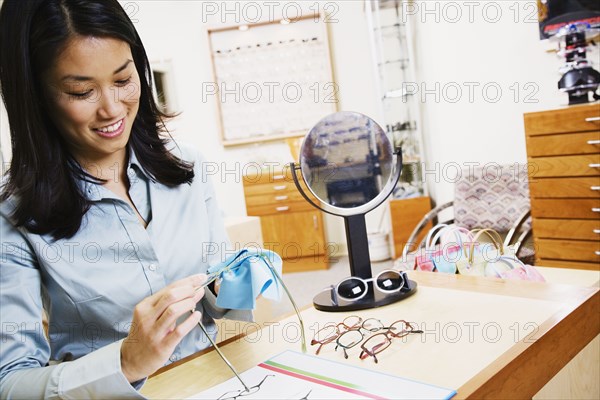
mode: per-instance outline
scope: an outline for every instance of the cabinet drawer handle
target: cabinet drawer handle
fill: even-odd
[[[600,145],[600,140],[591,140],[587,141],[587,144],[592,145]]]
[[[600,191],[600,186],[591,186],[591,190],[594,191]]]
[[[274,175],[273,178],[273,180],[281,180],[285,178],[285,176],[283,175]]]
[[[600,256],[600,251],[595,251],[595,255]]]
[[[591,212],[600,213],[600,208],[592,208],[591,210],[593,211]]]
[[[585,119],[586,122],[596,122],[600,121],[600,116],[596,116],[598,117],[590,117]]]
[[[280,207],[276,207],[276,211],[280,212],[287,211],[289,210],[289,206],[282,206]]]
[[[279,186],[274,186],[274,188],[273,189],[277,191],[285,190],[288,187],[285,185],[277,185]]]
[[[287,200],[288,198],[288,196],[284,195],[280,196],[276,196],[275,199],[276,201],[280,201]]]
[[[590,166],[588,167],[593,168],[600,168],[600,163],[593,163],[588,165]]]
[[[600,234],[600,229],[595,229],[594,228],[593,233],[598,234]]]

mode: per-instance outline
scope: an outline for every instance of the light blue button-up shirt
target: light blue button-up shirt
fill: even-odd
[[[224,260],[228,241],[212,185],[202,173],[202,157],[189,147],[181,146],[172,151],[182,159],[195,162],[193,183],[170,188],[151,180],[131,151],[127,171],[130,182],[129,194],[141,216],[149,222],[147,229],[141,225],[135,212],[126,202],[101,185],[81,181],[82,188],[92,203],[77,234],[70,238],[53,241],[50,235],[32,234],[22,228],[15,228],[10,219],[12,205],[10,201],[0,204],[1,241],[0,266],[0,397],[55,398],[75,398],[140,397],[135,387],[128,383],[121,371],[120,360],[120,344],[130,331],[133,310],[136,304],[172,282],[197,273],[205,273],[208,266]],[[212,318],[251,319],[251,313],[216,308],[214,296],[206,289],[206,295],[198,305],[208,329],[217,332]],[[175,361],[210,345],[201,328],[197,327],[184,338],[169,360]],[[45,336],[42,325],[42,308],[47,310],[49,318],[49,343]]]

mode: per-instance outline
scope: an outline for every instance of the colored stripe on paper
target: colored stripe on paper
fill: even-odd
[[[361,387],[357,385],[306,371],[291,367],[271,361],[267,361],[258,365],[260,367],[280,373],[300,379],[332,388],[372,399],[381,400],[385,400],[386,398],[363,391]]]

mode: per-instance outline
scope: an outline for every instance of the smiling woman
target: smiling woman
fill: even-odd
[[[127,144],[131,133],[132,126],[138,111],[140,95],[140,78],[133,64],[130,46],[125,42],[111,38],[75,37],[69,41],[54,64],[45,75],[44,83],[49,101],[49,115],[73,157],[90,173],[96,173],[96,178],[109,179],[112,165],[125,165]],[[75,75],[74,70],[84,75]],[[97,167],[92,169],[90,165]]]
[[[166,133],[165,120],[170,117],[158,110],[151,92],[151,75],[146,52],[134,27],[117,0],[5,0],[0,11],[0,86],[10,125],[12,159],[0,196],[0,337],[0,398],[82,398],[141,397],[137,392],[147,377],[165,364],[205,348],[209,343],[203,331],[196,328],[200,320],[215,334],[214,318],[252,319],[251,313],[228,310],[216,306],[214,288],[202,289],[208,267],[222,260],[222,254],[206,253],[206,247],[226,250],[227,239],[212,185],[205,179],[193,179],[201,173],[203,160],[197,151],[175,144]],[[49,319],[47,336],[41,329],[44,311]]]
[[[151,94],[150,68],[144,47],[133,25],[117,1],[33,1],[5,1],[2,14],[0,77],[10,124],[13,153],[8,182],[3,199],[13,195],[38,200],[17,204],[14,214],[17,223],[36,233],[50,233],[56,238],[70,237],[76,232],[89,205],[69,177],[74,173],[77,178],[90,179],[112,176],[112,180],[124,182],[123,169],[126,143],[130,146],[144,167],[154,179],[170,187],[193,181],[192,164],[178,158],[166,150],[167,140],[160,136],[166,116],[158,109]],[[107,134],[123,118],[125,134],[109,145],[98,146],[112,134]],[[55,192],[49,199],[48,192]]]

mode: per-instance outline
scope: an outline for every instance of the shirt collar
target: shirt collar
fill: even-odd
[[[131,146],[129,146],[128,151],[129,156],[128,165],[128,170],[129,172],[132,167],[135,167],[136,171],[141,173],[142,174],[143,174],[146,179],[152,179],[142,166],[137,157],[135,153],[135,152]]]
[[[88,181],[80,178],[76,178],[77,183],[82,191],[87,197],[88,200],[93,201],[99,201],[105,198],[115,198],[115,196],[108,190],[102,187],[102,185],[98,183]],[[134,150],[129,145],[128,150],[128,155],[127,172],[129,175],[136,174],[141,178],[145,180],[151,179],[149,175],[142,166],[137,157]]]

